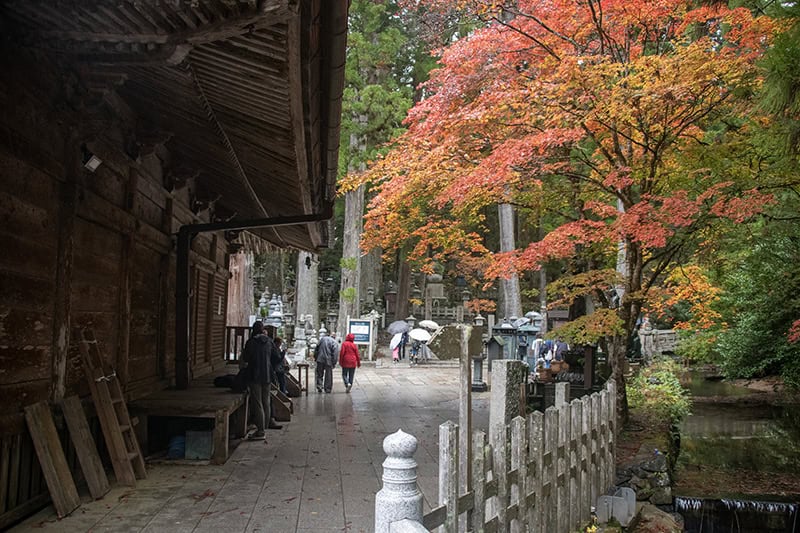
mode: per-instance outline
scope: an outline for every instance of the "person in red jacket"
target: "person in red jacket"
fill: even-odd
[[[356,368],[361,366],[361,363],[358,348],[354,342],[354,334],[349,333],[342,344],[339,356],[339,363],[342,368],[342,376],[346,388],[346,392],[349,393],[352,386]]]

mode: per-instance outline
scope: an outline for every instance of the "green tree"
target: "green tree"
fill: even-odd
[[[415,87],[424,79],[432,63],[425,53],[425,45],[413,35],[418,25],[402,16],[405,12],[395,1],[353,0],[350,9],[348,44],[339,163],[341,177],[362,171],[368,162],[374,159],[389,141],[404,131],[403,121],[415,98]],[[359,315],[360,283],[366,278],[381,282],[379,265],[380,251],[372,251],[366,258],[362,257],[360,245],[365,197],[371,193],[362,186],[350,190],[342,189],[344,207],[339,210],[342,214],[337,230],[341,237],[335,245],[341,251],[338,257],[345,259],[345,266],[323,264],[323,268],[338,269],[340,280],[339,325],[349,316]]]

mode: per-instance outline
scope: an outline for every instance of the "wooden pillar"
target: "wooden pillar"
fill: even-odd
[[[175,380],[177,389],[184,389],[188,388],[190,372],[189,352],[190,332],[190,286],[191,282],[190,271],[190,256],[191,242],[194,235],[183,226],[178,233],[176,267],[176,327],[175,350]]]
[[[54,299],[51,381],[51,391],[50,396],[53,403],[64,399],[66,387],[66,374],[71,324],[71,286],[73,265],[75,221],[79,200],[77,182],[78,173],[80,172],[79,143],[76,135],[68,135],[64,152],[67,156],[66,167],[66,180],[60,184],[58,220],[58,242],[56,266]]]
[[[119,317],[118,328],[119,332],[116,369],[123,391],[129,380],[130,325],[131,321],[131,277],[132,265],[135,247],[135,232],[123,236],[122,243],[120,272],[119,277]],[[136,204],[138,185],[138,172],[134,169],[129,167],[129,177],[127,185],[124,208],[126,212],[133,214]]]
[[[172,251],[167,251],[161,257],[159,265],[159,277],[158,332],[157,365],[159,377],[164,378],[168,375],[167,360],[167,354],[170,308],[170,297],[173,292],[171,285],[172,259]],[[173,198],[167,198],[162,219],[162,231],[168,235],[172,234]]]

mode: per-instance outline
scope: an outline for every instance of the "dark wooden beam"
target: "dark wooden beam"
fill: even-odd
[[[66,389],[66,378],[70,333],[71,309],[71,290],[75,237],[75,221],[78,209],[79,199],[77,181],[81,165],[79,150],[80,143],[77,135],[74,133],[66,136],[65,154],[69,156],[65,166],[65,180],[59,184],[60,194],[58,217],[58,244],[56,268],[53,321],[52,362],[51,400],[56,403],[64,398]]]
[[[163,7],[156,9],[163,21],[171,21],[167,24],[160,22],[156,28],[168,26],[171,31],[164,33],[152,30],[152,24],[146,24],[141,28],[135,24],[143,22],[138,18],[126,27],[124,31],[114,29],[123,23],[122,15],[123,11],[115,7],[112,16],[107,12],[100,13],[89,10],[82,11],[76,7],[66,11],[60,4],[29,6],[24,8],[20,5],[31,0],[21,0],[8,5],[9,9],[16,11],[25,11],[29,18],[34,16],[30,9],[35,9],[39,29],[34,33],[45,40],[103,42],[122,43],[189,44],[200,44],[226,39],[262,26],[267,26],[282,22],[293,14],[286,0],[260,0],[257,7],[229,17],[219,19],[214,22],[194,27],[187,27],[185,20],[171,12],[167,13]],[[100,31],[72,29],[79,25],[87,28],[81,21],[91,18],[89,27],[103,26]],[[46,27],[71,28],[55,30]],[[178,27],[184,27],[183,31],[174,31]]]
[[[129,368],[131,309],[131,281],[136,240],[136,233],[122,236],[121,263],[119,277],[118,343],[117,362],[117,370],[123,391],[129,380]],[[128,171],[129,175],[126,186],[124,211],[134,217],[138,198],[138,188],[139,172],[129,167]]]

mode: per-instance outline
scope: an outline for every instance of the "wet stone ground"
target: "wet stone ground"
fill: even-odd
[[[447,420],[458,420],[458,369],[424,366],[411,368],[402,364],[386,368],[359,368],[352,392],[347,395],[336,372],[333,394],[311,393],[295,400],[295,417],[280,430],[268,431],[267,442],[242,442],[224,466],[157,465],[148,467],[148,478],[138,482],[136,488],[116,487],[101,500],[91,501],[86,494],[81,507],[60,521],[49,506],[11,531],[106,532],[314,532],[370,532],[374,523],[374,495],[380,488],[384,454],[381,441],[389,434],[400,428],[418,438],[418,475],[426,512],[438,499],[438,426]],[[488,426],[488,393],[474,394],[475,428]]]

